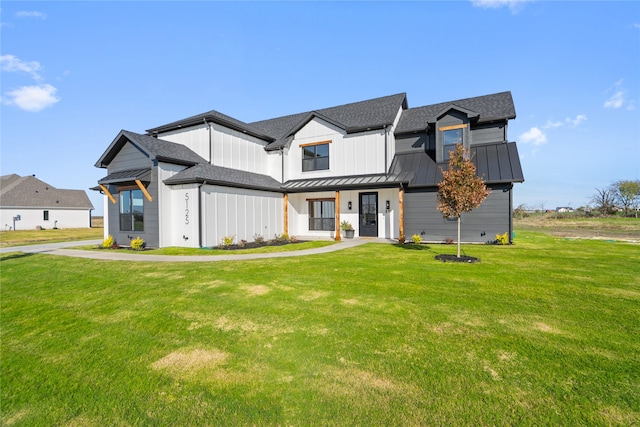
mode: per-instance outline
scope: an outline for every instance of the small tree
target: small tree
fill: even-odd
[[[483,179],[477,176],[475,167],[468,156],[468,150],[465,150],[461,144],[457,144],[455,149],[450,152],[450,156],[448,164],[448,170],[442,170],[443,180],[438,184],[437,207],[442,213],[444,218],[456,217],[457,221],[457,257],[460,258],[460,229],[461,223],[460,218],[462,212],[469,212],[473,209],[481,205],[490,192],[486,186]]]

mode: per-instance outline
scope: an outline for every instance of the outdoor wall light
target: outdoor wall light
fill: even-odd
[[[348,210],[352,210],[352,203],[350,200],[348,203]]]
[[[390,202],[388,199],[386,202],[386,210],[389,211],[390,209]]]

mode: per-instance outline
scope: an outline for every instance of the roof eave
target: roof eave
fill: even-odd
[[[162,126],[146,130],[147,134],[151,136],[161,133],[179,129],[182,129],[210,122],[215,123],[240,132],[246,134],[250,135],[268,142],[274,142],[275,138],[248,129],[226,120],[212,115],[208,115],[195,119],[188,119],[181,122]]]

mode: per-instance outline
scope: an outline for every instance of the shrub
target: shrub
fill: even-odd
[[[454,243],[454,239],[450,238],[447,238],[443,241],[447,244],[452,244]]]
[[[257,233],[253,235],[253,238],[255,243],[259,244],[263,244],[264,242],[264,237],[261,235]]]
[[[289,235],[286,233],[284,233],[281,235],[276,234],[275,236],[275,240],[278,242],[285,242],[289,240]]]
[[[248,243],[247,240],[242,239],[238,244],[239,247],[244,248],[247,244]]]
[[[108,249],[113,247],[116,246],[116,242],[112,235],[108,235],[108,237],[104,239],[103,243],[102,241],[101,248],[103,248]]]
[[[231,246],[233,244],[235,236],[224,236],[222,240],[222,246],[227,247]]]
[[[146,242],[139,236],[131,240],[131,247],[133,250],[137,250],[139,251],[143,250],[146,245]]]
[[[495,239],[496,237],[496,244],[502,245],[506,245],[510,243],[509,242],[508,232],[503,233],[505,234],[499,235],[501,234],[496,234]]]
[[[415,244],[420,244],[422,241],[422,239],[420,235],[418,234],[414,234],[412,237],[412,242]]]

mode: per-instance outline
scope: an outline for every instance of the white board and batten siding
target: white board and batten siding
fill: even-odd
[[[192,127],[159,134],[157,138],[184,145],[192,150],[213,165],[266,175],[278,180],[281,179],[279,155],[271,156],[265,150],[267,142],[235,130],[227,128],[218,124],[211,123],[211,148],[208,125],[204,124]]]
[[[296,133],[295,137],[291,143],[285,159],[285,181],[289,180],[341,176],[385,173],[385,152],[384,148],[385,140],[384,130],[380,129],[354,134],[348,134],[343,130],[321,119],[314,118]],[[326,142],[330,140],[329,147],[329,169],[313,171],[302,172],[302,164],[303,154],[301,145]],[[391,138],[386,143],[393,145]],[[386,161],[390,163],[390,157]]]
[[[202,246],[209,247],[220,245],[224,237],[233,237],[233,242],[237,243],[243,240],[253,243],[255,235],[260,235],[266,240],[274,238],[275,234],[280,235],[284,232],[283,195],[280,193],[206,185],[201,189],[203,224],[203,237]]]

